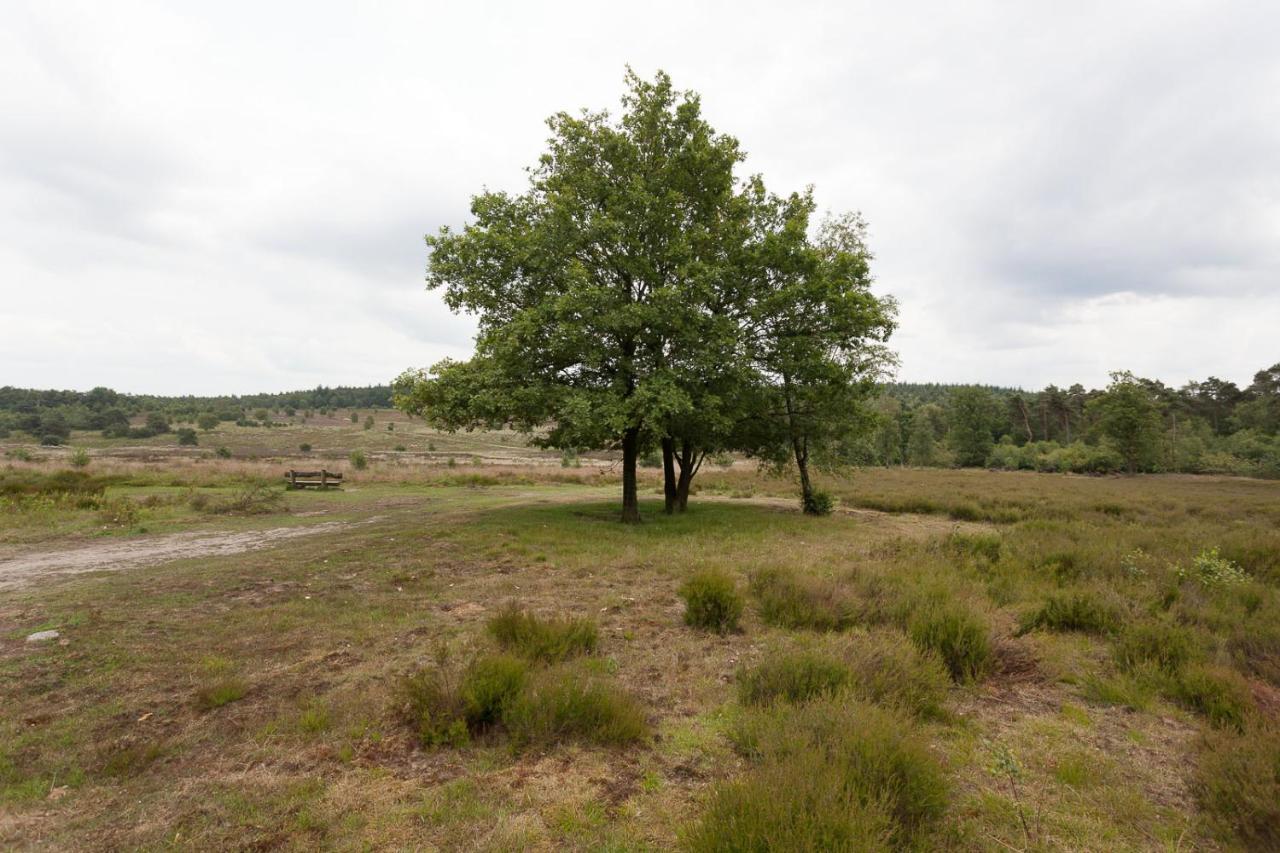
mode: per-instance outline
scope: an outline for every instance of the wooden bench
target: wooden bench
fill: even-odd
[[[299,471],[290,469],[284,476],[289,489],[298,489],[315,488],[323,490],[334,488],[341,488],[342,484],[343,474],[325,470],[315,471]]]

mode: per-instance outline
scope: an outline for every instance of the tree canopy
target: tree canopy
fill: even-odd
[[[429,288],[443,288],[448,306],[477,315],[476,355],[467,363],[444,362],[427,371],[409,371],[395,382],[397,405],[451,430],[502,423],[529,430],[547,426],[546,444],[564,448],[618,447],[623,453],[623,520],[639,520],[635,464],[645,448],[662,447],[668,510],[682,508],[693,476],[707,452],[740,448],[766,459],[788,448],[803,471],[811,448],[825,449],[856,420],[851,411],[887,359],[883,344],[892,329],[892,303],[872,296],[864,226],[856,216],[833,219],[811,237],[812,194],[771,195],[758,176],[740,180],[734,170],[744,160],[736,139],[716,132],[703,118],[697,94],[677,91],[662,72],[651,82],[628,72],[622,113],[557,114],[548,121],[551,136],[521,195],[487,191],[473,198],[470,225],[430,236]]]

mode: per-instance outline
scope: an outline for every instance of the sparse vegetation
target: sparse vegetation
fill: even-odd
[[[761,617],[766,623],[783,628],[828,631],[845,629],[854,623],[857,610],[857,603],[851,592],[832,579],[804,576],[782,569],[764,569],[754,573],[750,580],[750,588],[757,601]]]

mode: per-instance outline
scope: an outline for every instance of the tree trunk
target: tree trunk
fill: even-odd
[[[802,509],[806,514],[815,515],[813,496],[813,488],[807,467],[807,449],[803,448],[801,442],[797,439],[793,439],[793,449],[799,473],[802,492]]]
[[[682,445],[680,454],[674,457],[679,464],[679,474],[676,486],[676,494],[677,498],[676,511],[683,513],[687,508],[692,480],[698,471],[705,456],[705,452],[699,453],[696,447],[687,442]]]
[[[664,482],[664,512],[669,515],[676,511],[678,496],[677,482],[675,468],[675,440],[669,436],[662,439],[662,447]]]
[[[634,426],[624,431],[622,444],[623,452],[623,505],[621,519],[622,523],[640,523],[637,488],[637,472],[639,429]]]

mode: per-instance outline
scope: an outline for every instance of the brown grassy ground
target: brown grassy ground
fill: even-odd
[[[920,590],[942,591],[980,616],[994,644],[995,667],[979,683],[952,687],[945,718],[919,724],[952,784],[946,815],[924,846],[951,849],[1216,849],[1191,790],[1205,718],[1115,667],[1109,636],[1039,630],[1014,637],[1018,620],[1052,592],[1085,589],[1114,596],[1128,623],[1142,621],[1171,588],[1169,569],[1214,546],[1249,572],[1248,591],[1208,592],[1183,584],[1164,612],[1194,633],[1198,658],[1242,673],[1257,698],[1250,713],[1265,721],[1280,662],[1275,584],[1280,578],[1280,485],[1253,481],[1185,477],[1099,478],[958,471],[866,471],[827,481],[845,511],[814,520],[794,512],[790,485],[743,466],[708,472],[687,516],[665,519],[652,499],[639,529],[616,524],[613,474],[576,469],[373,462],[344,492],[292,494],[278,511],[258,518],[213,517],[186,507],[186,489],[229,490],[237,474],[279,474],[275,463],[186,458],[153,462],[95,459],[89,470],[121,475],[115,496],[179,495],[146,509],[129,529],[94,530],[93,511],[49,510],[9,540],[27,550],[185,530],[225,530],[342,519],[358,525],[253,551],[96,573],[0,593],[0,846],[50,849],[191,848],[668,849],[699,816],[713,787],[747,769],[724,735],[742,714],[734,688],[738,670],[793,646],[824,648],[831,637],[767,626],[749,604],[739,633],[712,635],[683,626],[679,582],[701,568],[724,568],[741,583],[755,570],[783,568],[839,586],[860,603],[860,621],[887,631]],[[601,649],[582,666],[640,698],[655,731],[641,746],[606,748],[573,744],[514,752],[499,731],[459,748],[424,750],[401,720],[395,688],[401,676],[428,663],[443,643],[458,661],[493,649],[484,621],[510,600],[539,613],[589,617],[600,627]],[[1016,793],[992,758],[1003,753],[1017,763]],[[28,632],[59,629],[62,641],[29,645]],[[1097,686],[1102,681],[1131,697],[1127,703]]]

